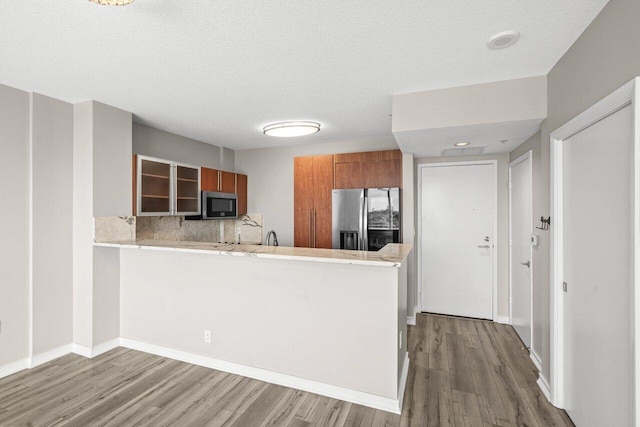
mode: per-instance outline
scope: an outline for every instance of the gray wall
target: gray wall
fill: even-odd
[[[130,215],[132,211],[132,163],[131,159],[132,141],[132,114],[128,112],[103,104],[93,101],[93,217]]]
[[[33,262],[33,352],[36,355],[72,342],[73,336],[73,284],[73,262],[72,221],[71,208],[73,204],[73,105],[35,93],[32,96],[32,150],[33,172],[32,176],[33,204],[33,238],[32,242]]]
[[[235,156],[236,172],[248,175],[248,212],[263,213],[263,230],[267,231],[273,228],[276,232],[281,246],[293,246],[293,218],[294,210],[293,187],[293,157],[338,153],[358,152],[397,149],[397,143],[391,138],[360,141],[349,141],[308,145],[294,146],[236,151]]]
[[[2,322],[0,334],[0,366],[29,357],[29,263],[28,259],[29,249],[29,152],[29,94],[0,84],[0,154],[3,164],[0,168],[0,193],[2,197],[2,209],[0,209],[0,233],[2,237],[0,248],[0,270],[2,274],[0,289],[0,321]]]
[[[498,304],[497,311],[498,316],[501,317],[500,321],[507,322],[509,313],[509,252],[508,248],[509,230],[508,191],[508,170],[509,154],[488,154],[490,155],[447,157],[415,158],[415,164],[436,163],[482,160],[497,160],[497,220],[498,224],[497,235],[497,268],[498,272],[497,283],[497,300]],[[418,227],[418,221],[420,221],[418,199],[416,194],[415,214],[416,222],[416,230]],[[416,172],[414,184],[417,192],[419,176]],[[419,276],[416,282],[418,287]]]
[[[538,190],[534,189],[534,219],[550,215],[550,176],[549,172],[550,156],[550,133],[598,101],[640,74],[640,26],[637,21],[640,16],[640,0],[610,0],[601,12],[574,44],[552,69],[548,75],[548,117],[542,125],[540,155],[539,178],[536,183]],[[534,259],[533,275],[541,278],[540,284],[536,281],[535,285],[541,287],[537,290],[539,298],[533,312],[540,317],[540,336],[542,349],[543,375],[549,380],[550,341],[549,310],[550,244],[548,232],[541,232],[539,254]]]
[[[235,160],[233,150],[205,143],[136,123],[133,123],[133,153],[184,163],[196,166],[202,166],[230,171],[234,171]]]

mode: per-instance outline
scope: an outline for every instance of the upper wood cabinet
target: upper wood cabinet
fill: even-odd
[[[198,167],[145,156],[134,156],[134,188],[136,197],[134,201],[134,213],[139,216],[150,215],[196,215],[200,213],[200,168]]]
[[[294,158],[294,247],[332,248],[332,206],[333,172],[333,156],[328,154],[323,156],[300,157]]]
[[[398,150],[339,154],[333,155],[334,163],[335,184],[334,188],[338,189],[357,188],[375,188],[398,187],[402,187],[402,153]]]
[[[248,194],[247,187],[249,178],[245,175],[214,169],[201,167],[202,191],[206,191],[232,193],[238,194],[237,209],[238,215],[243,215],[247,213],[247,198]]]

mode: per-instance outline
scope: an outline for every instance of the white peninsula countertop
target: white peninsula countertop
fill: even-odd
[[[204,253],[209,253],[213,255],[222,255],[244,257],[270,258],[275,259],[350,264],[395,267],[400,267],[412,249],[412,244],[389,244],[377,252],[310,248],[236,244],[213,243],[203,242],[155,240],[145,240],[106,242],[95,242],[95,246],[145,249],[166,251]]]

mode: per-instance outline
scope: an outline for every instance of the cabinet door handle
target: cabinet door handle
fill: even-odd
[[[312,244],[312,237],[313,233],[312,231],[312,227],[313,221],[312,223],[313,214],[313,210],[310,210],[309,213],[309,246],[310,248],[313,247]]]

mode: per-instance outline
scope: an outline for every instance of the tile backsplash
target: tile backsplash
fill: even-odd
[[[241,216],[237,219],[188,221],[184,217],[172,216],[153,217],[149,216],[135,217],[109,217],[95,218],[95,241],[100,242],[141,240],[146,239],[209,242],[219,242],[253,244],[260,244],[262,240],[262,214],[250,214]]]

